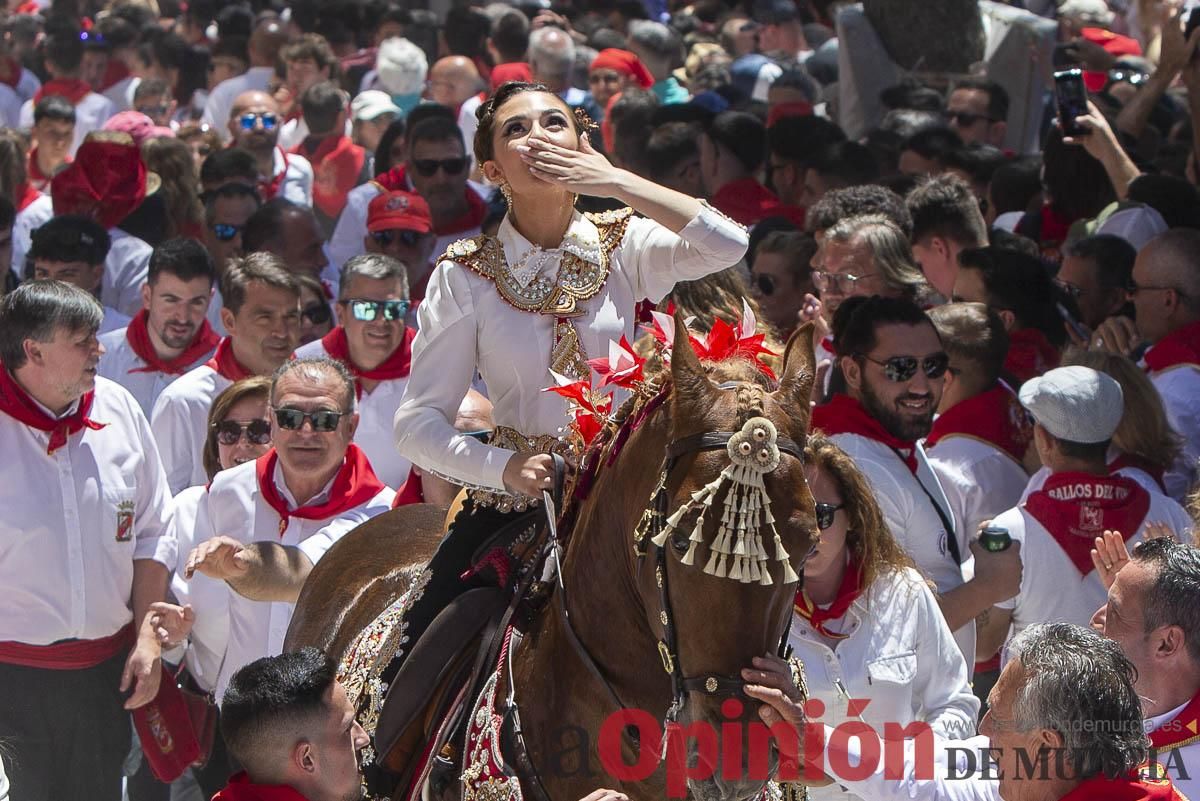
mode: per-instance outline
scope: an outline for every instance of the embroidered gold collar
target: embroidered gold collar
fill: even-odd
[[[514,278],[506,259],[503,245],[497,238],[484,235],[458,241],[450,245],[440,260],[453,261],[494,282],[501,297],[513,307],[523,311],[565,317],[580,316],[583,312],[577,304],[596,295],[604,285],[609,274],[611,254],[622,241],[632,210],[624,208],[619,210],[585,215],[596,227],[599,238],[599,265],[587,260],[574,253],[563,251],[557,276],[553,279],[540,274],[524,287]]]

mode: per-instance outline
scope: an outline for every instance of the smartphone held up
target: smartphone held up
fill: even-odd
[[[1086,136],[1090,130],[1076,122],[1077,118],[1088,113],[1088,95],[1081,69],[1073,68],[1054,72],[1055,90],[1059,124],[1064,134],[1071,137]]]

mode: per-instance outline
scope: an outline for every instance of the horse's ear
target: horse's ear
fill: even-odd
[[[671,354],[671,371],[676,401],[702,402],[711,387],[711,383],[692,346],[687,328],[682,314],[677,309],[674,313],[674,338]]]
[[[800,326],[789,339],[784,352],[783,367],[778,389],[775,393],[776,398],[800,420],[806,429],[810,413],[810,405],[815,379],[814,324],[810,321]]]

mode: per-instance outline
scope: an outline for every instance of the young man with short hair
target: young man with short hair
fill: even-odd
[[[93,91],[88,83],[80,78],[84,47],[80,30],[71,23],[57,22],[48,26],[44,45],[45,67],[51,78],[21,107],[19,124],[22,129],[31,129],[35,125],[34,109],[45,97],[58,96],[65,98],[74,108],[76,117],[69,154],[74,155],[88,133],[99,129],[117,111],[109,99]]]
[[[67,99],[56,95],[50,95],[39,101],[33,109],[33,123],[27,170],[29,183],[40,192],[48,194],[50,190],[50,181],[57,172],[71,162],[76,121],[76,110]]]
[[[31,278],[42,280],[58,280],[73,284],[99,299],[105,271],[105,262],[110,246],[110,239],[103,227],[89,218],[76,215],[66,215],[53,218],[34,231],[28,257],[32,264]],[[122,328],[129,323],[130,318],[111,307],[104,306],[103,318],[98,333],[102,334]]]
[[[905,201],[913,221],[912,245],[913,255],[926,278],[943,297],[951,297],[958,271],[958,254],[967,249],[988,246],[988,228],[979,207],[979,203],[968,184],[960,177],[948,173],[929,178],[910,191]]]

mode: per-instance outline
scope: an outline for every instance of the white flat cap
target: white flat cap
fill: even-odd
[[[1098,443],[1111,439],[1121,420],[1123,413],[1123,392],[1118,382],[1109,376],[1090,368],[1079,366],[1069,366],[1051,370],[1040,377],[1032,378],[1023,384],[1019,393],[1020,402],[1041,426],[1056,438],[1081,444]]]

